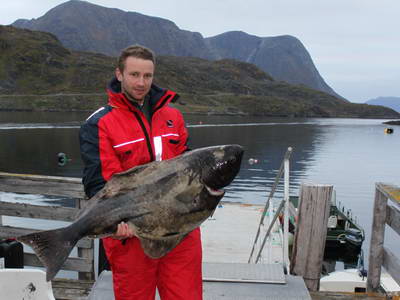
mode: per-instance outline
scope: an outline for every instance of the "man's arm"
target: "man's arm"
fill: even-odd
[[[79,134],[81,154],[84,165],[84,171],[83,182],[86,195],[90,198],[96,194],[99,190],[103,188],[107,180],[109,180],[114,173],[117,173],[122,171],[119,161],[104,131],[95,123],[86,122],[81,128]],[[118,225],[116,233],[112,237],[116,239],[126,239],[134,236],[133,230],[124,222],[122,222]]]
[[[114,174],[122,171],[120,163],[111,144],[107,135],[107,132],[99,126],[98,122],[89,120],[84,124],[82,125],[79,135],[81,156],[84,164],[83,177],[83,183],[86,195],[90,198],[96,194]]]

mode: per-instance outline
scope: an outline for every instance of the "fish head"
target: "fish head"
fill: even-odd
[[[189,207],[191,211],[202,211],[206,214],[207,212],[213,211],[225,194],[224,187],[228,186],[233,181],[240,169],[241,161],[243,154],[243,148],[239,145],[224,145],[202,148],[191,151],[186,154],[189,163],[185,173],[191,173],[194,179],[190,180],[184,193],[185,197],[177,197]]]
[[[201,171],[200,180],[207,188],[210,194],[220,194],[224,192],[223,188],[229,185],[234,179],[239,172],[244,149],[239,145],[223,145],[205,148],[200,155],[200,167]]]

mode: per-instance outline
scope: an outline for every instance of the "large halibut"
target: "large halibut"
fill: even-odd
[[[158,258],[172,250],[182,239],[186,235],[197,227],[212,214],[224,194],[223,188],[231,183],[239,171],[243,152],[242,146],[237,145],[224,145],[197,149],[183,154],[172,159],[159,162],[152,162],[114,175],[99,192],[88,201],[88,205],[83,208],[76,220],[67,227],[20,236],[18,240],[32,247],[38,257],[46,268],[48,282],[53,279],[62,266],[72,249],[80,239],[86,236],[103,236],[112,235],[116,230],[118,224],[124,221],[132,228],[136,236],[140,239],[143,250],[149,257]]]

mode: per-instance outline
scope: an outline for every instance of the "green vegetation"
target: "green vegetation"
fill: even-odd
[[[218,61],[211,61],[199,58],[165,56],[157,58],[156,77],[156,84],[173,90],[181,94],[181,99],[175,105],[185,113],[224,114],[307,117],[360,117],[393,118],[400,117],[398,113],[385,107],[351,103],[328,94],[305,87],[276,80],[252,64],[226,59]],[[48,33],[19,29],[9,26],[0,26],[0,110],[93,110],[106,103],[106,86],[114,71],[116,58],[92,53],[70,51],[64,48],[56,37]]]

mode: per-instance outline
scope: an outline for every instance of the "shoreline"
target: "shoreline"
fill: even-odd
[[[184,115],[217,116],[258,117],[301,118],[345,118],[378,119],[387,120],[400,119],[400,114],[395,115],[369,109],[360,113],[354,106],[359,104],[353,103],[349,108],[331,109],[328,104],[325,106],[309,106],[302,103],[293,102],[297,109],[286,105],[285,102],[274,103],[270,103],[267,98],[255,98],[250,102],[245,105],[246,99],[238,102],[238,97],[234,96],[216,100],[212,95],[206,97],[198,98],[198,95],[184,94],[185,98],[193,100],[191,102],[187,101],[181,102],[171,103],[171,106],[179,109]],[[0,112],[92,112],[103,106],[107,103],[107,94],[95,92],[91,93],[77,93],[37,94],[39,95],[29,94],[14,94],[8,95],[0,94]]]
[[[277,118],[291,118],[289,119],[316,118],[331,119],[335,118],[348,119],[379,119],[384,120],[395,119],[391,117],[373,116],[365,116],[367,117],[357,116],[342,115],[332,116],[317,116],[313,115],[311,116],[303,115],[305,116],[286,115],[278,114],[280,115],[268,114],[256,114],[234,113],[225,113],[219,112],[215,113],[211,112],[195,111],[189,112],[185,111],[181,111],[183,115],[206,116],[224,116],[247,117],[254,117]],[[42,109],[38,110],[34,109],[5,108],[4,108],[0,108],[0,112],[38,112],[59,113],[66,112],[64,113],[73,112],[85,112],[89,113],[94,111],[97,109]],[[384,122],[381,124],[396,125],[400,125],[400,120],[398,121],[390,121]]]
[[[395,120],[391,121],[383,122],[383,124],[392,125],[400,125],[400,120]]]
[[[216,112],[192,111],[190,112],[181,110],[183,115],[206,116],[224,116],[247,117],[255,117],[278,118],[289,118],[293,119],[300,118],[298,119],[307,118],[318,118],[331,119],[335,118],[350,119],[379,119],[384,120],[395,119],[391,117],[373,116],[368,116],[364,117],[360,116],[338,115],[332,116],[321,116],[309,115],[311,116],[304,115],[298,116],[294,115],[272,114],[252,114],[238,113],[234,113],[226,112],[228,113]],[[10,108],[0,108],[0,112],[38,112],[59,113],[66,112],[64,113],[73,112],[85,112],[89,113],[95,111],[97,108],[89,109],[44,109]],[[384,122],[381,124],[394,125],[400,125],[400,120],[398,121],[390,121]]]

